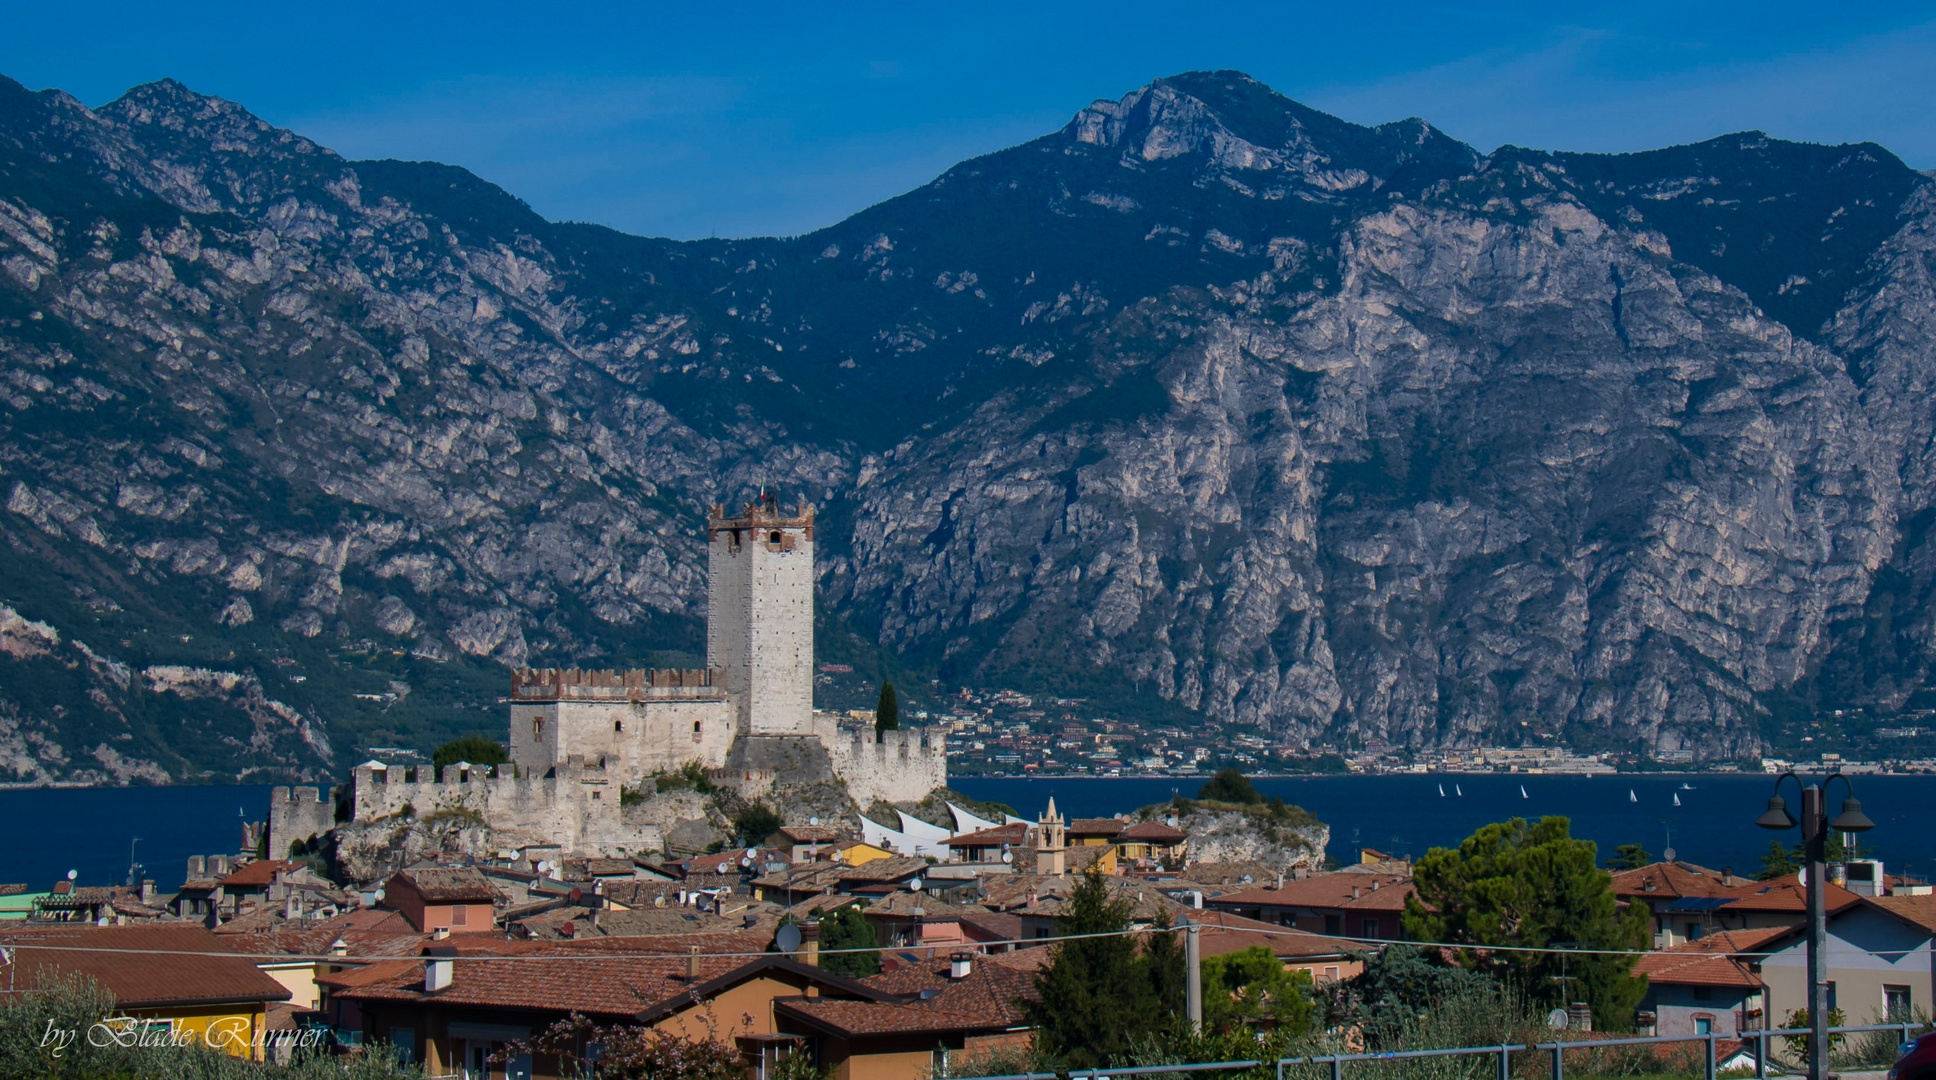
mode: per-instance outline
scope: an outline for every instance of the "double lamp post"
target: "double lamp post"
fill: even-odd
[[[1852,782],[1838,770],[1827,775],[1817,784],[1807,784],[1791,770],[1778,777],[1765,813],[1755,821],[1760,827],[1783,831],[1800,825],[1804,851],[1803,881],[1807,907],[1806,961],[1810,1034],[1808,1042],[1808,1080],[1827,1080],[1829,1039],[1828,992],[1823,956],[1826,933],[1827,839],[1830,832],[1857,833],[1873,828],[1875,823],[1863,813],[1858,799],[1854,796]],[[1831,783],[1840,778],[1848,792],[1838,815],[1831,820],[1826,815],[1826,791]],[[1783,782],[1794,779],[1800,792],[1801,819],[1798,823],[1781,794]]]

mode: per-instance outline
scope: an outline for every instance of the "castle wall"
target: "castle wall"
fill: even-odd
[[[733,742],[736,728],[733,704],[725,699],[712,701],[564,701],[511,704],[511,758],[523,773],[540,774],[574,755],[602,766],[615,784],[634,785],[654,773],[676,770],[690,761],[711,769],[722,765]]]
[[[863,808],[878,799],[893,802],[918,801],[937,788],[947,786],[947,766],[944,728],[935,727],[903,729],[881,733],[877,742],[875,733],[863,729],[849,734],[822,730],[819,734],[829,749],[835,773],[845,782],[854,801]]]
[[[273,859],[287,858],[294,843],[305,842],[329,832],[335,825],[333,799],[326,799],[317,787],[277,787],[272,789],[268,820],[267,857]]]
[[[503,847],[545,843],[560,845],[567,853],[606,855],[658,849],[664,843],[658,826],[626,824],[621,811],[620,785],[599,769],[572,758],[543,776],[489,776],[484,768],[473,769],[463,776],[455,765],[446,769],[444,779],[406,781],[401,767],[358,766],[353,777],[353,820],[366,823],[396,816],[408,805],[418,821],[440,814],[475,814],[491,827]]]

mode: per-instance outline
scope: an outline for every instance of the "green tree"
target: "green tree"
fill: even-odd
[[[734,823],[742,840],[748,844],[760,845],[783,825],[780,816],[763,802],[754,801],[747,804],[735,815]]]
[[[1362,974],[1331,988],[1335,1020],[1362,1029],[1371,1048],[1391,1048],[1403,1044],[1415,1029],[1419,1017],[1437,1013],[1453,1000],[1474,1000],[1496,1014],[1502,1013],[1502,985],[1486,974],[1447,964],[1436,950],[1394,944],[1367,957]]]
[[[1200,789],[1197,796],[1199,800],[1239,804],[1259,804],[1265,801],[1251,781],[1237,768],[1228,768],[1219,771]]]
[[[883,682],[877,702],[875,724],[878,742],[886,731],[898,730],[899,726],[898,698],[892,682]]]
[[[1165,1030],[1182,1027],[1187,1011],[1187,969],[1179,932],[1175,931],[1169,912],[1158,913],[1152,924],[1152,932],[1144,940],[1143,962],[1156,1000],[1157,1015]]]
[[[1795,872],[1799,867],[1788,850],[1777,840],[1771,840],[1768,852],[1762,858],[1762,867],[1756,878],[1764,881],[1776,879]]]
[[[1299,1034],[1309,1031],[1314,1011],[1312,997],[1313,982],[1308,971],[1287,969],[1269,947],[1260,945],[1202,960],[1202,970],[1205,1022],[1221,1026],[1252,1025],[1265,1020],[1275,1020],[1275,1028]]]
[[[432,759],[434,776],[441,778],[444,767],[459,762],[467,762],[473,765],[490,766],[508,763],[510,759],[505,747],[497,741],[481,734],[471,734],[445,743],[433,751]]]
[[[1612,870],[1627,870],[1636,869],[1649,865],[1653,860],[1652,854],[1645,849],[1643,845],[1636,843],[1617,845],[1614,855],[1607,860],[1607,867]]]
[[[1056,943],[1051,961],[1036,974],[1037,1001],[1027,1004],[1039,1052],[1071,1069],[1105,1066],[1125,1058],[1135,1041],[1164,1023],[1146,965],[1137,954],[1136,938],[1127,934],[1133,905],[1126,897],[1112,898],[1100,871],[1092,863],[1056,920],[1056,932],[1067,939]]]
[[[1632,974],[1634,956],[1570,951],[1644,949],[1648,940],[1647,910],[1642,904],[1621,908],[1611,889],[1611,874],[1597,866],[1597,849],[1593,842],[1571,838],[1569,819],[1550,815],[1532,824],[1521,818],[1483,826],[1456,849],[1433,848],[1413,868],[1417,894],[1407,898],[1403,927],[1413,939],[1462,945],[1461,965],[1506,979],[1531,1001],[1551,1005],[1583,1000],[1592,1007],[1595,1024],[1612,1030],[1628,1027],[1647,985]],[[1559,948],[1554,952],[1522,952],[1484,946]]]
[[[832,973],[860,978],[877,974],[880,968],[877,936],[858,905],[851,904],[823,914],[818,921],[820,927],[821,967]],[[845,949],[866,949],[870,952],[837,952]]]

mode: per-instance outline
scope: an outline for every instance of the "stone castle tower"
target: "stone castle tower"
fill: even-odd
[[[782,514],[769,498],[746,506],[740,515],[728,516],[723,506],[714,505],[708,519],[708,668],[725,672],[725,683],[736,706],[736,730],[749,735],[812,735],[814,542],[814,511],[804,506],[790,516]]]
[[[839,778],[857,803],[917,800],[947,783],[946,738],[941,728],[908,728],[877,735],[870,729],[842,730],[834,716],[813,713],[814,510],[806,505],[785,515],[769,497],[732,514],[715,504],[708,515],[707,663],[705,669],[665,670],[530,669],[510,673],[508,750],[514,770],[489,771],[459,762],[437,776],[372,760],[356,768],[352,781],[351,818],[360,822],[382,820],[408,806],[420,813],[461,809],[477,812],[506,841],[554,843],[579,854],[655,850],[664,842],[659,824],[626,819],[622,790],[693,763],[750,799],[769,795],[781,781]],[[276,789],[271,798],[270,845],[275,852],[323,831],[334,810],[315,789]]]

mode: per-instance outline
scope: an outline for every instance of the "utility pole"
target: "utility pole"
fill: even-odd
[[[1201,1033],[1203,1014],[1200,939],[1200,926],[1185,915],[1186,923],[1187,1015],[1193,1034]]]

